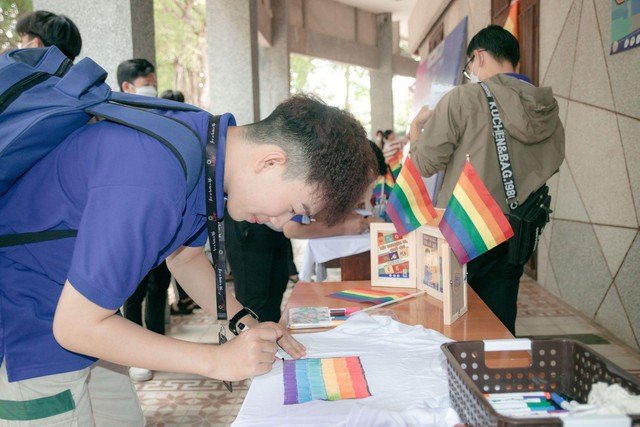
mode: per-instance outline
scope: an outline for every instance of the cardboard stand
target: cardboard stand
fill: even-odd
[[[444,210],[436,209],[439,216],[427,224],[400,238],[392,223],[371,223],[371,286],[414,288],[427,291],[427,294],[443,302],[444,324],[450,325],[467,312],[466,264],[461,265],[438,228]]]
[[[448,244],[436,226],[425,225],[415,230],[416,236],[416,268],[417,288],[426,290],[428,294],[443,302],[444,324],[450,325],[467,311],[466,264],[461,265]]]

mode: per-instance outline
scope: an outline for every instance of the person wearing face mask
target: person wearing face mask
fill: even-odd
[[[446,208],[465,163],[467,155],[485,185],[504,213],[508,213],[510,209],[507,203],[493,133],[493,122],[486,95],[478,82],[484,82],[492,93],[504,125],[511,166],[517,190],[517,200],[521,205],[558,170],[564,158],[564,130],[559,117],[559,109],[550,87],[535,87],[528,78],[515,72],[520,57],[518,41],[511,33],[499,26],[491,25],[481,30],[471,39],[466,52],[468,59],[462,71],[471,84],[459,85],[444,96],[432,112],[427,105],[421,109],[411,124],[409,135],[411,146],[411,158],[423,176],[428,177],[440,171],[445,171],[435,202],[436,207]],[[469,284],[496,315],[514,335],[519,280],[523,272],[523,265],[514,265],[508,262],[508,241],[469,262],[467,266]]]
[[[117,78],[119,87],[122,92],[137,94],[142,96],[157,97],[157,84],[155,70],[154,66],[147,60],[142,58],[138,58],[125,61],[119,64],[117,71]]]

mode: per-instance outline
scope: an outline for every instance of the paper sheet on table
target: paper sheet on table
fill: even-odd
[[[296,405],[284,405],[283,364],[276,361],[271,372],[253,380],[243,405],[234,423],[233,427],[264,426],[385,426],[452,426],[460,420],[450,405],[448,387],[446,360],[440,349],[441,344],[450,340],[437,332],[418,326],[410,326],[394,321],[390,317],[361,314],[351,318],[333,330],[325,332],[294,335],[307,347],[307,357],[340,357],[358,355],[366,373],[371,397],[354,400],[322,401],[318,400]]]

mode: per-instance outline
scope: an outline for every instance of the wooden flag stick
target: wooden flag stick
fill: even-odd
[[[417,292],[400,298],[384,302],[355,312],[354,315],[357,314],[369,311],[380,308],[381,307],[399,302],[424,294],[427,291],[423,290],[418,292]]]

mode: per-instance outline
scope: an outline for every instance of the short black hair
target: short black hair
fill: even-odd
[[[477,33],[471,40],[466,51],[467,57],[470,57],[473,51],[477,49],[488,51],[496,60],[501,61],[507,60],[512,64],[515,69],[520,60],[520,53],[518,40],[514,35],[502,27],[495,25],[490,25]]]
[[[155,68],[148,60],[140,58],[136,58],[121,62],[117,69],[117,79],[120,90],[123,90],[122,84],[125,82],[133,83],[133,81],[139,77],[144,77],[151,73],[155,72]]]
[[[377,166],[374,154],[370,147],[365,129],[350,113],[335,107],[329,106],[319,99],[309,95],[299,94],[284,100],[265,120],[246,126],[246,139],[254,143],[261,144],[272,144],[280,146],[287,153],[287,168],[285,172],[285,179],[301,179],[316,190],[321,207],[320,217],[325,218],[327,225],[331,226],[342,222],[362,198],[369,186],[376,176]]]
[[[180,102],[184,102],[185,100],[184,94],[180,91],[176,90],[164,90],[160,96],[160,98],[168,99]]]
[[[32,37],[36,37],[40,39],[45,46],[55,46],[73,61],[80,53],[82,46],[82,41],[80,33],[77,27],[72,20],[63,15],[57,15],[47,11],[39,10],[27,14],[20,17],[17,23],[16,28],[17,33],[22,35],[27,34]]]

